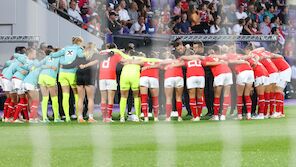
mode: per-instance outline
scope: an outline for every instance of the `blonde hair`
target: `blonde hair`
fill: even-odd
[[[72,37],[72,44],[81,45],[83,42],[83,38],[81,37]]]
[[[91,59],[93,55],[98,53],[98,51],[96,47],[96,44],[95,44],[91,42],[90,42],[85,46],[84,55],[87,60]]]

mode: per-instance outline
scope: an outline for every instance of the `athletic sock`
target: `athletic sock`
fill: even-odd
[[[192,113],[193,118],[196,118],[197,116],[197,104],[195,103],[197,103],[195,98],[191,98],[190,101],[189,105],[190,103],[190,109]]]
[[[258,98],[259,96],[258,105],[258,113],[260,114],[264,114],[265,106],[265,100],[264,95],[259,95]]]
[[[247,110],[247,113],[251,113],[252,109],[252,101],[250,96],[245,96],[245,102]]]
[[[226,96],[225,98],[224,96],[223,109],[222,115],[226,116],[230,102],[230,96]]]
[[[63,95],[63,101],[62,99],[63,108],[66,119],[66,121],[70,121],[69,108],[69,97],[70,97],[69,93],[62,93]]]
[[[176,104],[176,108],[178,113],[178,117],[182,117],[182,101],[177,101]]]
[[[154,96],[156,97],[152,97],[153,107],[154,113],[154,117],[158,117],[159,111],[159,103],[158,96]]]
[[[58,101],[58,97],[57,96],[53,96],[52,98],[51,96],[52,106],[53,111],[54,115],[54,118],[55,120],[60,118],[59,115],[59,110]]]
[[[108,104],[107,109],[107,116],[108,118],[112,118],[112,116],[113,104]]]
[[[214,98],[214,116],[218,116],[219,114],[220,102],[220,98]]]
[[[8,108],[10,101],[11,103],[11,98],[7,98],[4,103],[4,109],[3,110],[4,114],[4,118],[8,118],[9,117],[8,114],[9,116],[8,112]]]
[[[243,100],[242,96],[237,96],[237,111],[240,116],[242,114],[243,106]]]
[[[203,107],[203,103],[204,103],[202,96],[201,98],[198,98],[197,101],[197,116],[200,117],[202,112]]]
[[[141,94],[141,106],[142,112],[144,115],[144,117],[148,117],[148,102],[147,104],[148,99],[148,95],[146,94]]]
[[[120,100],[120,117],[123,118],[125,117],[125,113],[127,102],[127,98],[125,98],[121,97]]]
[[[140,119],[141,111],[141,106],[140,97],[135,97],[134,99],[134,103],[135,113]]]
[[[42,107],[41,106],[42,110],[42,119],[44,120],[48,119],[47,118],[48,105],[49,97],[47,96],[43,96],[41,105]],[[53,102],[53,98],[51,98],[52,100],[52,104]]]
[[[270,94],[270,112],[269,110],[270,115],[273,115],[275,106],[275,95],[272,91]]]
[[[39,101],[36,100],[32,101],[32,103],[30,109],[31,113],[30,114],[30,118],[36,119],[38,114],[38,111]],[[23,110],[24,115],[28,114],[26,112],[26,110]]]
[[[284,111],[284,95],[282,92],[280,97],[281,97],[280,105],[281,103],[280,108],[281,115],[282,113],[284,115],[285,114]]]
[[[107,113],[106,115],[107,108],[107,104],[103,103],[101,103],[101,109],[102,117],[103,119],[107,118]]]
[[[78,93],[74,94],[75,102],[75,112],[77,116],[79,114],[78,109],[78,94],[76,94]]]
[[[166,104],[166,118],[170,118],[171,116],[172,108],[172,104]]]
[[[270,93],[264,93],[265,103],[264,111],[264,115],[267,115],[268,111],[268,108],[270,104]]]

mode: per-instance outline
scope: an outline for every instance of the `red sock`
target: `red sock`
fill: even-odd
[[[242,96],[237,96],[237,110],[238,114],[242,114],[243,104],[243,100]]]
[[[190,109],[192,113],[193,118],[196,118],[197,116],[197,109],[196,100],[197,99],[193,98],[191,99],[190,100],[190,104],[189,102],[190,106]]]
[[[203,106],[203,102],[204,104],[202,96],[201,98],[198,98],[197,101],[197,116],[200,117],[202,112]]]
[[[245,100],[247,111],[247,113],[251,113],[252,107],[252,101],[250,96],[245,96]]]
[[[13,117],[15,110],[15,103],[11,101],[8,106],[7,113],[7,118],[9,118]]]
[[[170,118],[172,109],[172,104],[166,104],[166,118]]]
[[[272,91],[270,94],[270,113],[269,111],[270,115],[273,115],[274,111],[275,103],[275,95]]]
[[[225,98],[224,96],[223,109],[222,115],[226,116],[230,102],[230,96],[226,96]]]
[[[38,114],[38,110],[39,102],[37,101],[32,101],[32,103],[30,109],[31,113],[30,111],[30,118],[35,119],[37,118]],[[27,114],[24,114],[28,112],[27,111],[23,109],[24,116],[25,115]]]
[[[268,111],[268,108],[270,104],[270,93],[264,93],[265,102],[264,115],[267,115]]]
[[[219,115],[220,102],[220,98],[214,98],[214,115],[217,116]]]
[[[22,106],[21,105],[17,105],[15,108],[15,110],[13,116],[13,120],[19,119],[19,114],[20,114],[22,110]]]
[[[176,104],[176,108],[178,113],[178,117],[182,117],[182,102],[178,102],[177,100]]]
[[[285,114],[284,111],[284,95],[285,94],[281,93],[281,105],[279,106],[281,106],[280,110],[281,114]]]
[[[112,118],[112,116],[113,104],[108,104],[107,108],[108,118]]]
[[[159,109],[159,103],[158,96],[154,96],[156,97],[152,97],[153,107],[154,113],[154,117],[158,117]]]
[[[148,102],[147,104],[148,100],[148,95],[146,94],[141,94],[141,106],[142,112],[144,115],[144,117],[148,117]]]
[[[11,98],[7,98],[4,103],[4,109],[3,110],[4,114],[4,118],[8,118],[8,108],[10,101],[11,103]]]
[[[258,113],[260,114],[264,114],[265,106],[265,100],[264,95],[259,95],[258,98],[259,96],[258,105]]]
[[[106,112],[107,106],[105,103],[101,103],[101,109],[102,117],[104,120],[107,116]]]

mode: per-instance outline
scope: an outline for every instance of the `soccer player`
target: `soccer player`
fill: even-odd
[[[40,86],[41,93],[42,97],[42,103],[41,101],[42,109],[42,121],[45,122],[49,122],[47,115],[48,107],[49,96],[51,97],[52,107],[52,108],[54,115],[54,122],[64,122],[60,119],[59,115],[58,102],[58,96],[57,98],[58,93],[57,88],[57,84],[56,80],[59,67],[59,64],[60,58],[55,58],[49,57],[51,56],[46,56],[45,60],[45,64],[43,65],[39,75],[38,83]],[[49,50],[47,54],[48,55],[53,51]]]
[[[229,67],[228,66],[226,61],[221,60],[215,56],[215,54],[219,55],[221,51],[220,50],[219,46],[215,45],[212,49],[212,54],[206,57],[202,63],[203,66],[209,66],[214,76],[214,84],[213,82],[214,90],[214,114],[211,120],[213,120],[217,121],[220,119],[222,121],[226,120],[226,116],[229,104],[230,104],[230,87],[233,83],[232,77],[232,73]],[[224,97],[223,108],[222,114],[219,119],[220,100],[222,89],[224,89],[224,95],[221,97]]]
[[[181,122],[182,120],[182,97],[184,84],[182,66],[184,65],[184,61],[180,59],[175,59],[175,56],[170,53],[165,53],[166,55],[166,60],[162,61],[160,65],[164,65],[165,75],[164,85],[165,89],[166,103],[166,121],[169,122],[171,121],[172,103],[173,94],[175,88],[176,98],[176,107],[178,114],[178,121]],[[182,44],[180,44],[175,48],[181,52],[184,52],[185,48]]]
[[[264,97],[265,89],[265,85],[266,87],[269,83],[268,79],[269,75],[267,70],[266,69],[258,60],[258,58],[256,58],[256,54],[254,54],[252,53],[258,51],[261,49],[254,50],[253,46],[251,45],[247,45],[244,49],[245,53],[249,56],[251,56],[246,60],[249,62],[253,69],[255,78],[254,86],[258,97],[259,102],[258,103],[258,115],[252,118],[255,119],[264,119],[265,101],[265,95]]]
[[[241,120],[243,119],[242,115],[243,107],[243,98],[244,98],[247,111],[247,114],[246,119],[249,120],[251,119],[251,115],[252,101],[250,96],[254,80],[255,80],[254,75],[253,69],[252,68],[248,62],[244,60],[245,56],[240,54],[236,54],[234,51],[230,51],[225,57],[228,61],[230,64],[234,64],[234,68],[236,75],[236,83],[237,101],[237,105],[238,119]]]
[[[76,74],[77,68],[65,69],[61,67],[60,66],[59,73],[58,83],[59,81],[62,87],[63,101],[63,107],[66,118],[66,122],[70,122],[71,121],[69,113],[69,99],[70,95],[69,93],[71,88],[74,94],[76,110],[76,114],[78,114],[78,97],[76,85]],[[61,57],[60,58],[60,64],[62,65],[66,65],[71,63],[78,57],[83,57],[83,50],[82,46],[83,40],[81,37],[73,37],[72,40],[72,45],[64,48],[57,52],[49,54],[53,58]]]
[[[85,121],[83,118],[83,103],[86,95],[87,99],[88,105],[88,113],[89,117],[87,122],[92,123],[98,122],[94,119],[93,115],[94,107],[94,102],[95,86],[97,70],[97,65],[99,62],[97,58],[95,56],[98,52],[94,43],[88,43],[84,51],[84,57],[82,58],[78,58],[70,64],[66,65],[62,65],[62,68],[67,69],[72,68],[79,67],[77,71],[76,72],[76,81],[78,93],[78,120],[76,120],[80,123],[84,123]]]
[[[185,65],[187,69],[186,77],[187,79],[187,83],[186,81],[188,92],[189,92],[190,104],[192,115],[193,116],[192,121],[200,121],[200,117],[202,112],[203,104],[203,95],[205,84],[205,73],[201,63],[202,62],[201,58],[203,57],[199,56],[196,59],[196,57],[192,55],[193,56],[182,56],[181,59],[185,60]]]
[[[272,54],[271,58],[272,61],[276,66],[279,71],[279,78],[277,83],[276,84],[275,96],[276,102],[276,111],[274,117],[285,117],[284,108],[284,94],[283,92],[288,82],[292,81],[291,80],[292,71],[291,68],[284,58],[284,57],[278,54]]]
[[[141,103],[141,108],[144,115],[144,121],[147,122],[149,121],[148,114],[148,91],[150,91],[152,98],[152,103],[154,114],[154,121],[157,122],[159,121],[158,117],[159,109],[158,94],[159,96],[159,63],[155,62],[144,62],[143,66],[141,70],[140,83]],[[159,53],[153,52],[151,54],[153,58],[157,58]]]

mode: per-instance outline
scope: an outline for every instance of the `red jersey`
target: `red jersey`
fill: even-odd
[[[272,61],[280,72],[285,71],[285,70],[290,68],[290,66],[287,62],[283,57],[279,58],[275,58],[271,59]]]
[[[158,80],[159,76],[159,69],[157,68],[152,68],[148,69],[141,71],[141,77],[145,77],[143,76],[157,78]],[[156,64],[158,63],[152,62],[145,62],[143,67],[151,66]]]
[[[268,58],[264,58],[260,60],[260,63],[262,63],[270,75],[271,74],[278,72],[278,70],[274,63]],[[257,53],[257,54],[259,57],[270,56],[271,53],[265,51],[263,52]]]
[[[220,74],[231,73],[231,69],[229,68],[227,64],[221,64],[214,66],[210,66],[212,72],[215,78],[216,77],[220,75]],[[206,66],[206,62],[219,62],[219,60],[220,59],[211,57],[207,57],[203,60],[205,61],[202,61],[203,66]]]
[[[237,74],[238,74],[244,71],[253,70],[251,66],[249,64],[243,63],[241,64],[236,64],[234,65],[234,69],[236,73]],[[240,60],[238,59],[244,55],[238,54],[232,53],[234,54],[227,54],[227,59],[230,60]]]
[[[105,60],[100,63],[100,67],[99,78],[101,80],[107,80],[105,79],[115,80],[116,78],[116,68],[117,64],[121,61],[122,57],[118,54],[114,54],[114,55]]]
[[[265,67],[259,62],[258,61],[257,65],[253,64],[255,63],[254,59],[250,59],[246,60],[253,66],[253,69],[255,77],[256,78],[264,76],[268,77],[269,75],[269,74]]]
[[[172,77],[182,77],[183,79],[183,73],[181,65],[180,67],[178,67],[168,68],[165,72],[165,76],[164,74],[165,78],[166,79]]]
[[[190,60],[192,61],[187,61],[186,60],[185,65],[187,69],[186,77],[188,78],[194,76],[205,76],[204,70],[201,63],[203,63],[199,60]]]

